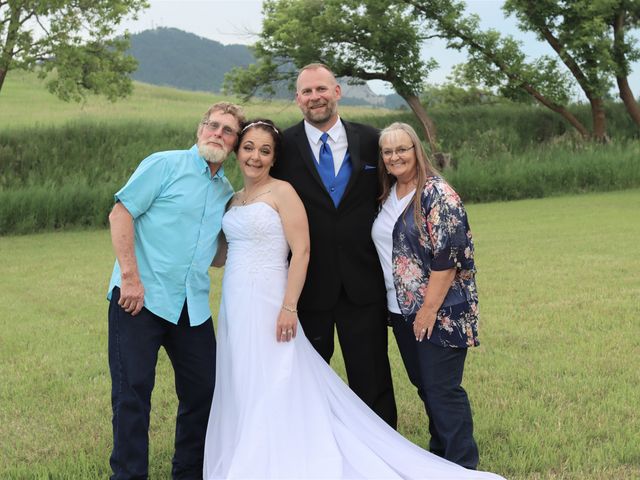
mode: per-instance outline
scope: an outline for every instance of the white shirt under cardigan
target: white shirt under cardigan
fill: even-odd
[[[392,187],[389,195],[382,205],[380,211],[373,224],[372,231],[372,238],[376,248],[383,272],[387,296],[388,310],[393,313],[401,314],[397,299],[392,270],[392,257],[393,241],[392,237],[394,226],[402,213],[413,198],[416,189],[414,189],[399,200],[397,197],[396,188],[396,183]]]
[[[339,117],[337,121],[327,132],[329,137],[327,143],[331,149],[334,162],[334,175],[337,175],[341,167],[348,148],[348,142],[345,128]],[[305,132],[317,164],[319,162],[319,152],[322,144],[320,137],[324,132],[312,125],[305,120],[304,123]]]

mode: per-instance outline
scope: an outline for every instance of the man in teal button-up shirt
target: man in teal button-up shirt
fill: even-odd
[[[151,397],[159,348],[164,347],[174,366],[176,390],[179,400],[173,468],[173,478],[201,478],[204,443],[215,378],[215,340],[209,304],[209,268],[215,253],[225,207],[234,190],[224,175],[222,163],[235,146],[244,117],[239,107],[228,103],[217,103],[207,111],[197,131],[197,144],[190,149],[155,153],[143,160],[124,187],[115,194],[116,203],[109,217],[116,260],[109,287],[109,361],[112,379],[112,395],[114,446],[111,457],[112,479],[146,478],[148,471],[148,434]]]

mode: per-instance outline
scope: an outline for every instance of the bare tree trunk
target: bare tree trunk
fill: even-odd
[[[540,32],[550,45],[556,52],[563,62],[571,72],[590,102],[593,122],[593,138],[601,142],[605,142],[609,140],[606,133],[606,117],[603,100],[600,96],[595,96],[593,90],[590,86],[584,73],[576,61],[565,49],[561,42],[556,38],[548,27],[545,25],[539,27]]]
[[[640,107],[635,99],[635,98],[628,83],[627,77],[616,77],[617,82],[619,90],[619,95],[625,106],[628,114],[638,127],[640,127]]]
[[[600,98],[589,98],[591,106],[593,126],[593,138],[598,141],[604,143],[608,142],[609,139],[606,133],[606,117],[604,109],[604,101]]]
[[[9,8],[10,12],[9,23],[4,40],[4,44],[0,44],[1,48],[0,57],[0,91],[1,91],[8,71],[12,62],[14,54],[14,50],[17,40],[20,24],[19,7],[10,4]],[[4,23],[8,20],[5,18],[2,23]]]
[[[628,64],[625,55],[624,41],[625,29],[625,13],[622,9],[616,15],[612,24],[614,33],[614,58],[617,64],[616,79],[619,91],[619,95],[624,104],[628,114],[637,126],[640,127],[640,108],[634,96],[628,83]]]
[[[560,115],[578,131],[584,139],[589,139],[590,134],[587,128],[569,111],[564,107],[549,100],[528,84],[522,84],[521,87],[543,105]]]
[[[436,167],[441,170],[453,166],[455,169],[455,162],[452,162],[451,155],[440,152],[437,146],[437,134],[435,124],[426,111],[419,99],[416,95],[403,95],[403,97],[409,105],[413,112],[420,122],[431,150],[431,156]]]
[[[429,116],[419,99],[416,95],[403,95],[404,100],[407,102],[414,114],[418,119],[422,127],[425,134],[425,137],[429,143],[432,154],[433,153],[437,152],[437,136],[434,122]]]
[[[5,68],[0,68],[0,90],[1,92],[6,76],[8,70]]]

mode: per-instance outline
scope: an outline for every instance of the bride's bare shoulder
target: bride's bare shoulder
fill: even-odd
[[[284,207],[288,211],[295,211],[300,208],[304,208],[301,200],[293,186],[288,182],[280,180],[275,180],[272,189],[273,198],[276,206],[276,210],[281,211]]]
[[[293,195],[298,196],[295,190],[291,184],[285,181],[277,179],[274,179],[273,191],[278,195],[289,196]]]

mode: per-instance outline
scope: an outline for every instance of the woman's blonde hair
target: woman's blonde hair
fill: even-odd
[[[378,166],[378,172],[381,190],[381,193],[378,200],[382,204],[388,197],[391,191],[393,184],[397,181],[395,177],[387,172],[382,157],[381,149],[383,140],[388,136],[399,131],[403,131],[410,137],[416,158],[416,168],[417,172],[416,183],[416,190],[412,199],[414,210],[414,221],[421,234],[425,234],[421,219],[421,194],[428,177],[432,176],[439,175],[438,170],[432,165],[428,156],[416,132],[410,125],[400,122],[395,122],[390,125],[381,131],[379,139],[380,153],[380,158]]]

